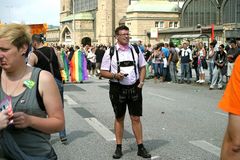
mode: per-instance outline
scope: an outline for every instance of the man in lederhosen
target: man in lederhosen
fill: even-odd
[[[112,47],[106,51],[102,60],[101,71],[102,77],[110,79],[110,89],[109,94],[115,115],[115,127],[116,145],[116,149],[113,156],[114,159],[118,159],[122,157],[122,144],[124,125],[124,119],[126,110],[126,106],[128,106],[129,113],[131,118],[133,131],[138,145],[138,150],[137,155],[146,158],[151,158],[151,156],[148,152],[143,145],[143,141],[142,126],[140,118],[142,115],[142,88],[144,84],[144,81],[146,69],[145,67],[146,63],[144,56],[138,48],[131,45],[129,45],[129,28],[125,26],[119,26],[115,31],[115,37],[117,40],[116,46]]]

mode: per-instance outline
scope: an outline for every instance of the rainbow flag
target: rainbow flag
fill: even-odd
[[[88,78],[87,67],[87,63],[85,55],[79,50],[78,50],[76,51],[75,51],[73,56],[70,62],[70,68],[71,78],[71,82],[79,82],[85,80],[89,79]]]
[[[69,81],[69,64],[68,59],[63,49],[61,52],[61,55],[60,56],[64,65],[64,70],[61,70],[61,75],[63,80],[65,81]]]

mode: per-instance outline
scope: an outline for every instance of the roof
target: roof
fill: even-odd
[[[75,14],[75,16],[72,14],[68,16],[61,19],[61,22],[69,21],[73,21],[73,19],[78,20],[94,20],[93,15],[89,12],[83,12]]]
[[[178,7],[177,3],[170,2],[168,1],[152,0],[142,0],[137,2],[136,2],[132,4],[127,8],[127,12],[178,12]]]

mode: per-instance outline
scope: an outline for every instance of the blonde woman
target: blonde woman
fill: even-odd
[[[197,52],[198,56],[198,62],[199,76],[199,80],[196,82],[200,83],[204,83],[205,81],[205,73],[204,71],[205,67],[203,66],[204,60],[206,63],[206,52],[205,50],[202,42],[199,42],[198,47],[198,54]]]
[[[33,159],[48,159],[53,160],[57,159],[57,155],[49,142],[50,138],[50,134],[63,130],[64,126],[64,116],[60,94],[54,79],[51,73],[36,68],[30,67],[25,63],[24,56],[30,43],[30,36],[28,28],[24,25],[16,24],[10,24],[4,25],[0,28],[0,65],[2,69],[1,77],[0,96],[1,102],[5,101],[7,106],[12,107],[13,115],[8,117],[11,123],[6,127],[1,130],[0,147],[0,158],[4,157],[8,159],[28,160]]]

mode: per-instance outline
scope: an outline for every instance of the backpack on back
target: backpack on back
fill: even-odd
[[[174,48],[174,51],[172,51],[172,55],[173,53],[172,58],[172,62],[177,63],[179,61],[179,57],[178,54]]]

